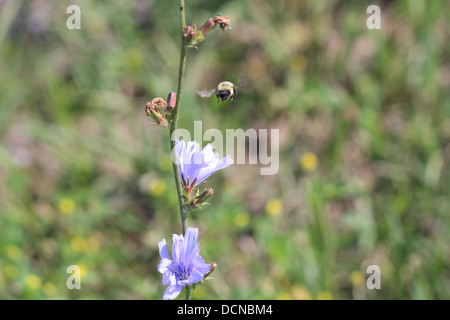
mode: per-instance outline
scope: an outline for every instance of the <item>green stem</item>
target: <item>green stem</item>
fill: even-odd
[[[183,86],[186,63],[188,47],[186,45],[182,34],[183,30],[186,25],[185,20],[185,13],[184,0],[179,0],[180,6],[180,17],[181,39],[180,62],[179,66],[178,83],[175,108],[172,113],[172,122],[170,126],[170,144],[171,150],[175,150],[176,145],[175,140],[172,140],[172,136],[176,129],[177,129],[178,117],[181,106],[181,101]],[[177,164],[173,163],[173,170],[175,178],[175,182],[177,190],[183,236],[185,234],[187,227],[187,214],[188,210],[184,204],[183,195],[183,191],[180,179],[179,169]],[[186,286],[186,300],[191,300],[191,286]]]
[[[185,45],[183,36],[181,34],[181,48],[179,69],[178,80],[178,84],[176,100],[176,104],[174,109],[172,113],[172,122],[170,126],[170,142],[171,150],[175,150],[175,142],[172,138],[173,132],[177,129],[178,117],[181,106],[181,98],[182,94],[185,70],[186,65],[187,51],[187,46]],[[180,179],[179,169],[177,164],[173,163],[173,169],[177,191],[180,210],[182,229],[184,235],[187,228],[187,209],[184,205],[183,196],[183,191]],[[181,33],[185,25],[185,19],[184,0],[180,0],[180,21]]]
[[[186,300],[191,300],[191,286],[186,286]]]
[[[180,67],[178,84],[176,105],[172,113],[172,122],[170,128],[170,144],[171,150],[175,150],[175,140],[172,140],[172,136],[177,127],[177,123],[179,111],[181,106],[181,97],[183,86],[184,72],[185,70],[187,49],[183,41],[182,46],[180,61]],[[180,210],[182,229],[183,235],[186,231],[187,227],[187,208],[184,206],[183,193],[178,166],[176,163],[173,163],[173,169],[177,191]]]

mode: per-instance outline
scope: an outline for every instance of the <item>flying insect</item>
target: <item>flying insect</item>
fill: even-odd
[[[202,90],[197,92],[200,97],[205,98],[210,97],[214,94],[215,94],[218,102],[221,100],[223,102],[228,100],[229,98],[232,102],[235,98],[236,100],[237,92],[237,88],[235,84],[229,81],[224,81],[220,83],[219,83],[216,89],[210,90]]]

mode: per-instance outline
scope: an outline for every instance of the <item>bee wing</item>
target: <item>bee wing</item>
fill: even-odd
[[[247,87],[249,81],[246,77],[245,75],[241,74],[237,81],[234,83],[236,88],[242,88]]]
[[[197,93],[200,97],[205,98],[211,97],[215,92],[215,90],[208,90],[205,89],[197,91]]]

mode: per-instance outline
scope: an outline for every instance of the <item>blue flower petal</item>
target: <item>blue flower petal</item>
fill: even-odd
[[[198,228],[195,228],[189,227],[186,232],[185,235],[185,260],[183,261],[185,265],[191,265],[193,258],[197,255],[199,251],[198,246]]]
[[[179,235],[173,234],[172,238],[173,240],[172,255],[174,264],[176,265],[180,264],[180,262],[184,261],[184,242],[183,235]]]
[[[204,274],[200,272],[197,270],[193,270],[190,275],[188,279],[187,280],[187,284],[190,285],[191,285],[198,282],[202,281],[204,278]]]
[[[170,261],[170,255],[169,257],[166,241],[167,240],[163,239],[162,240],[158,242],[159,251],[161,258],[169,259]]]
[[[166,259],[167,258],[162,258],[157,268],[158,272],[163,273],[167,271],[168,271],[169,267],[173,264],[172,260]]]
[[[178,285],[170,285],[166,290],[163,296],[163,299],[166,300],[172,300],[176,298],[180,293],[183,287]]]
[[[165,239],[164,239],[159,242],[158,241],[159,251],[160,255],[162,259],[161,260],[157,268],[160,273],[164,273],[167,269],[172,263],[172,261],[169,256]]]
[[[199,254],[200,253],[198,239],[198,229],[189,227],[184,236],[173,234],[172,261],[168,253],[166,241],[163,239],[158,243],[161,259],[157,270],[163,274],[162,285],[169,285],[163,297],[165,300],[172,299],[178,296],[181,291],[183,286],[187,285],[191,285],[204,279],[204,275],[210,271],[210,265],[205,263]]]
[[[206,264],[204,260],[199,256],[197,256],[194,260],[192,264],[193,265],[193,269],[198,271],[204,274],[208,273],[210,270],[211,266],[210,264]]]
[[[163,273],[163,277],[162,284],[165,285],[175,285],[177,283],[175,274],[169,271],[167,271]]]
[[[190,141],[186,144],[183,139],[182,141],[176,140],[176,153],[180,176],[183,176],[186,183],[188,178],[191,184],[197,178],[195,185],[197,185],[205,180],[214,173],[228,166],[233,163],[230,156],[220,159],[220,156],[214,151],[214,147],[210,144],[206,145],[200,152],[200,145],[195,141]]]

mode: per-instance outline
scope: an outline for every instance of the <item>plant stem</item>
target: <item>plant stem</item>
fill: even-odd
[[[185,20],[185,15],[184,0],[179,0],[180,6],[180,26],[181,32],[180,59],[176,100],[176,104],[172,114],[172,121],[169,132],[170,134],[170,146],[172,151],[175,150],[176,145],[175,140],[172,140],[172,136],[176,129],[177,129],[178,117],[181,105],[181,101],[185,71],[188,48],[184,41],[183,30],[186,25]],[[187,227],[187,209],[184,204],[183,195],[183,191],[180,179],[178,164],[173,163],[173,170],[175,178],[175,182],[177,190],[183,236],[185,234]],[[186,300],[191,300],[191,286],[186,286]]]
[[[191,286],[186,286],[186,300],[191,300]]]
[[[181,99],[183,87],[184,76],[186,63],[187,53],[187,47],[184,42],[184,38],[182,34],[181,35],[181,46],[178,80],[178,83],[176,104],[174,109],[172,113],[172,122],[170,128],[170,142],[171,150],[175,150],[175,142],[172,138],[173,132],[177,129],[178,117],[181,106]],[[187,209],[184,205],[183,196],[183,191],[180,179],[179,171],[177,163],[173,163],[173,169],[177,191],[180,210],[182,229],[183,234],[185,234],[187,227]],[[179,0],[180,4],[180,21],[181,33],[185,26],[185,19],[184,0]]]

